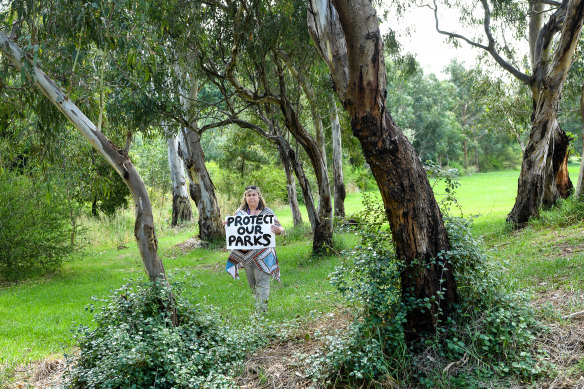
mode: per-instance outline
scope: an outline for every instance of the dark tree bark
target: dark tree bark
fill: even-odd
[[[434,261],[439,252],[449,249],[450,245],[441,214],[425,171],[413,148],[401,131],[395,124],[385,106],[386,88],[382,41],[375,12],[369,0],[334,0],[324,3],[311,0],[308,13],[309,29],[322,57],[329,66],[336,91],[345,109],[350,116],[353,133],[360,141],[365,158],[371,169],[379,187],[390,225],[397,256],[406,264],[401,274],[402,292],[405,303],[409,298],[437,300],[428,311],[418,308],[409,311],[405,325],[407,340],[414,340],[422,333],[433,332],[438,324],[438,319],[451,315],[456,297],[456,287],[449,263],[442,265]]]

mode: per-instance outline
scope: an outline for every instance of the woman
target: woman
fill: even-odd
[[[266,311],[269,298],[270,276],[279,281],[280,277],[279,266],[275,248],[271,247],[270,248],[246,250],[232,250],[227,260],[226,271],[232,275],[235,279],[239,278],[239,268],[244,268],[247,276],[248,282],[256,301],[256,310],[262,311]],[[274,223],[271,227],[271,231],[279,236],[284,230],[271,209],[266,206],[264,199],[258,186],[247,186],[244,191],[241,205],[233,216],[274,215]]]

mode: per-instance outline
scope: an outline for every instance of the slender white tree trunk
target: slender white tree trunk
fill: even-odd
[[[331,93],[329,97],[330,115],[332,131],[333,165],[334,199],[334,216],[338,218],[345,218],[345,211],[344,202],[346,195],[343,173],[342,162],[342,152],[341,129],[334,95]]]
[[[175,135],[167,139],[168,147],[168,158],[171,174],[173,198],[172,213],[172,226],[177,226],[180,221],[190,221],[192,218],[192,212],[189,195],[187,190],[184,164],[178,153],[178,136]]]
[[[284,167],[286,175],[287,181],[287,191],[289,202],[290,207],[293,219],[293,223],[295,227],[303,223],[302,216],[299,209],[297,198],[296,183],[289,158],[284,150],[280,146],[279,149],[280,158]]]
[[[200,143],[200,137],[196,132],[183,128],[179,145],[179,152],[186,166],[190,181],[189,191],[192,198],[196,203],[199,215],[198,220],[200,239],[207,241],[210,240],[222,239],[225,235],[218,203],[216,197],[213,183],[204,162],[204,153]]]

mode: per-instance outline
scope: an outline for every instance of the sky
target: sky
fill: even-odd
[[[453,45],[447,42],[446,36],[438,33],[435,28],[435,21],[433,11],[428,8],[411,8],[403,18],[395,19],[391,21],[393,29],[399,31],[405,31],[409,26],[411,30],[411,36],[399,35],[398,40],[402,46],[402,53],[410,52],[415,55],[418,61],[422,66],[426,73],[434,73],[440,80],[447,77],[441,72],[450,62],[452,58],[457,58],[460,62],[464,62],[468,66],[472,66],[477,60],[477,56],[481,54],[481,50],[477,48],[473,48],[464,42],[461,43],[459,48],[454,48]],[[440,23],[440,29],[456,32],[456,20],[452,17],[446,16]],[[381,25],[382,30],[390,25],[388,21]]]

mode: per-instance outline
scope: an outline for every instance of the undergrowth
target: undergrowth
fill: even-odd
[[[112,293],[111,297],[99,301],[102,306],[95,310],[94,321],[96,325],[95,329],[81,327],[75,332],[79,345],[79,355],[75,358],[69,357],[69,372],[66,378],[66,388],[192,388],[202,387],[225,388],[233,386],[231,378],[239,362],[252,350],[267,341],[265,326],[261,318],[253,318],[248,326],[231,326],[223,321],[216,312],[184,299],[178,286],[171,288],[161,283],[135,284],[131,282]],[[176,306],[179,322],[173,326],[169,310],[163,307]],[[93,310],[93,305],[87,308]]]
[[[579,197],[571,196],[566,199],[559,199],[553,206],[546,210],[541,210],[539,217],[530,220],[529,225],[534,228],[551,227],[564,227],[576,225],[582,225],[584,218],[584,197]]]
[[[532,381],[553,371],[553,366],[545,362],[545,353],[534,346],[537,335],[547,330],[536,318],[536,314],[529,305],[527,295],[507,289],[502,266],[489,258],[481,248],[481,243],[471,235],[471,221],[462,218],[444,217],[452,248],[439,254],[435,261],[452,264],[457,285],[458,301],[453,314],[446,319],[439,317],[436,333],[422,335],[416,342],[406,343],[404,329],[408,312],[413,309],[438,303],[439,296],[421,301],[411,301],[403,298],[400,282],[400,271],[407,267],[395,254],[386,222],[383,206],[371,196],[364,196],[364,209],[359,218],[360,223],[356,230],[361,239],[361,244],[347,253],[345,261],[331,276],[331,283],[353,305],[356,319],[347,331],[325,338],[326,347],[322,351],[307,357],[308,371],[316,385],[343,387],[481,387],[493,382]],[[442,205],[444,214],[455,202],[456,175],[449,174],[447,182],[448,195]]]

